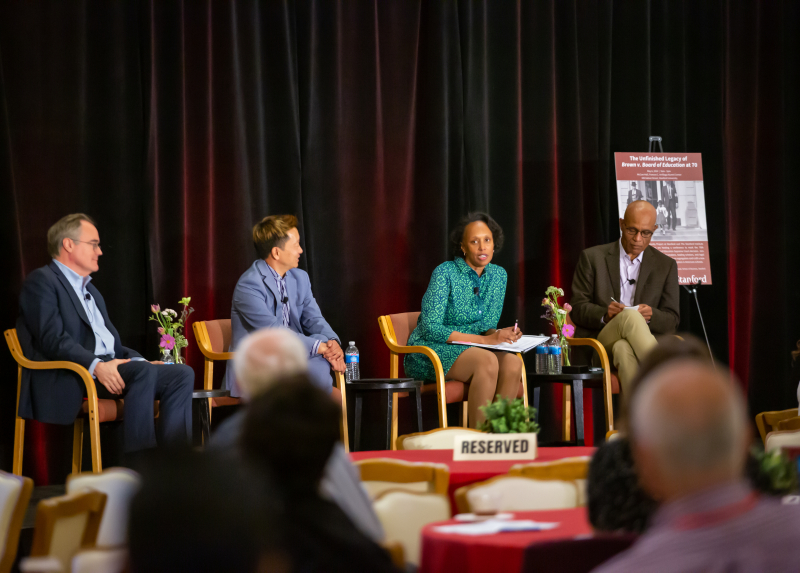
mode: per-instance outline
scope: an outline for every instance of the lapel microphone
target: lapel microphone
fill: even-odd
[[[474,289],[473,290],[475,295],[478,295],[479,293],[479,287],[474,287]]]
[[[636,280],[634,279],[628,279],[628,283],[631,285],[634,285],[636,282]]]
[[[85,300],[90,301],[92,297],[91,296],[89,293],[86,293],[85,296]]]
[[[288,296],[284,296],[281,300],[282,303],[285,304],[289,301]]]

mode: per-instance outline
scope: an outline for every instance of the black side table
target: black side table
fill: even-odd
[[[209,410],[208,399],[226,397],[230,396],[230,390],[195,390],[192,395],[193,401],[193,420],[199,421],[201,444],[205,445],[210,437],[210,414]],[[192,434],[197,434],[194,430]]]
[[[393,405],[393,397],[395,393],[414,392],[416,397],[416,414],[418,432],[422,431],[421,389],[422,381],[405,378],[393,379],[363,379],[355,380],[346,383],[346,390],[354,394],[355,402],[355,410],[354,451],[360,451],[362,403],[364,393],[377,391],[386,393],[386,450],[392,449],[391,439],[392,433]]]
[[[533,406],[536,410],[537,423],[539,417],[540,385],[547,383],[570,383],[572,392],[572,402],[576,423],[576,446],[585,446],[584,432],[583,389],[585,380],[588,386],[596,387],[598,381],[602,388],[603,371],[575,374],[546,374],[526,373],[529,398],[531,389],[533,386]]]

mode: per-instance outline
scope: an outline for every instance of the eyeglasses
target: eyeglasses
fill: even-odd
[[[643,230],[641,231],[637,229],[633,228],[626,228],[625,233],[632,238],[641,233],[642,239],[647,239],[652,238],[653,232],[648,230]]]
[[[78,243],[83,243],[91,245],[93,249],[93,251],[97,252],[101,247],[99,241],[81,241],[79,240],[71,239],[73,242]]]

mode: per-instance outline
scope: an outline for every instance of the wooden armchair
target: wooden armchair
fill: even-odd
[[[422,394],[436,391],[439,417],[439,427],[444,428],[448,427],[448,423],[446,407],[448,403],[463,402],[461,417],[461,425],[467,427],[468,389],[468,384],[458,381],[445,379],[445,373],[439,357],[431,348],[424,346],[407,346],[408,339],[411,333],[416,327],[420,312],[409,312],[382,316],[378,318],[380,329],[385,342],[390,352],[390,378],[399,378],[399,354],[422,353],[433,363],[436,379],[431,383],[422,385]],[[395,444],[397,437],[397,393],[394,397],[391,444]],[[528,406],[527,380],[525,368],[523,363],[520,393],[526,407]],[[516,355],[522,360],[521,354]]]
[[[83,417],[88,415],[90,435],[93,472],[102,472],[102,461],[99,428],[99,423],[122,419],[124,400],[98,399],[95,382],[87,369],[76,363],[64,361],[29,361],[23,354],[15,328],[4,331],[5,338],[11,353],[18,365],[14,452],[13,457],[13,474],[21,475],[22,470],[25,428],[25,420],[19,416],[19,403],[23,368],[34,370],[61,369],[71,370],[79,375],[85,386],[87,398],[83,403],[83,416],[78,417],[74,422],[72,473],[81,472],[83,438],[84,432]]]
[[[234,358],[235,352],[226,351],[231,346],[232,332],[230,319],[220,319],[209,321],[197,321],[193,323],[193,328],[199,349],[204,357],[204,390],[213,390],[213,369],[215,361],[226,361]],[[340,425],[340,431],[345,450],[349,452],[349,442],[347,416],[347,408],[345,391],[345,383],[343,374],[335,372],[335,387],[341,396],[342,419]],[[241,398],[235,397],[209,398],[209,416],[214,406],[236,405],[241,403]]]
[[[30,556],[35,559],[49,557],[57,559],[61,564],[64,571],[70,571],[72,558],[81,550],[94,547],[102,519],[107,498],[106,494],[96,491],[90,490],[85,492],[46,499],[38,504]]]
[[[450,475],[449,469],[445,464],[431,463],[418,463],[386,458],[374,458],[354,462],[359,471],[361,480],[369,496],[373,499],[388,490],[402,490],[406,491],[447,495]]]
[[[11,474],[0,471],[0,532],[4,532],[0,537],[0,573],[9,573],[15,561],[18,549],[20,533],[33,488],[33,481],[29,478]]]

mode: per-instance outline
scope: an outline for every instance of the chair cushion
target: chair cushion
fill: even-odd
[[[124,418],[124,399],[98,399],[98,419],[100,423],[121,420]],[[88,416],[88,400],[83,399],[81,415]],[[159,401],[154,401],[154,416],[156,419],[159,415]]]
[[[464,401],[464,400],[468,399],[468,394],[469,384],[454,380],[449,380],[445,382],[445,395],[447,404]],[[422,385],[422,394],[435,393],[436,391],[436,383],[427,383]],[[522,384],[521,384],[516,398],[522,398],[524,394]]]
[[[212,407],[227,406],[234,406],[242,404],[241,398],[227,396],[229,397],[212,398]]]
[[[620,394],[620,382],[616,371],[612,371],[610,377],[611,384],[612,394]]]
[[[407,345],[408,339],[411,333],[416,327],[420,312],[408,312],[406,313],[393,314],[389,315],[390,320],[395,333],[395,337],[397,344],[403,346]]]
[[[213,353],[227,352],[230,348],[232,337],[231,319],[219,319],[205,322],[206,328]]]

